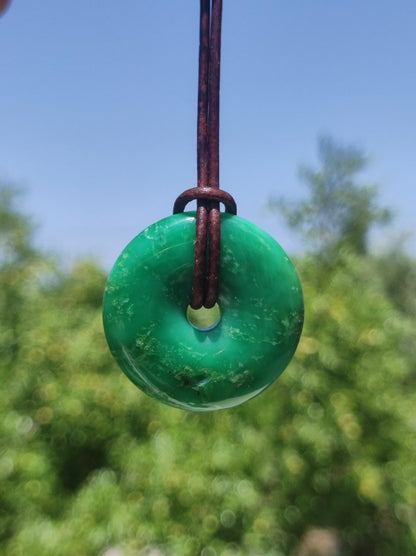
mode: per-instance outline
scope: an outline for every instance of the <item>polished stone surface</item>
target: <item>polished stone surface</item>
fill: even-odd
[[[212,330],[200,331],[190,324],[186,315],[191,294],[195,230],[195,213],[181,213],[166,218],[150,226],[131,241],[121,254],[110,273],[104,296],[103,319],[108,344],[121,369],[135,384],[149,395],[167,404],[186,409],[203,411],[231,407],[252,398],[273,383],[290,362],[299,341],[303,323],[303,297],[300,283],[293,265],[284,251],[269,234],[243,218],[221,213],[221,256],[219,305],[222,317]]]

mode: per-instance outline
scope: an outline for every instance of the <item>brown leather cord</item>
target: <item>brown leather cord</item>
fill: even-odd
[[[182,212],[188,202],[197,198],[197,214],[194,271],[191,306],[194,310],[204,306],[209,308],[214,306],[218,298],[220,261],[221,223],[219,206],[220,202],[224,204],[228,213],[236,214],[236,204],[231,195],[219,189],[219,108],[222,0],[200,0],[200,33],[199,56],[198,97],[197,160],[198,176],[198,187],[187,190],[178,197],[174,205],[174,213]]]
[[[232,196],[224,190],[207,187],[197,187],[195,188],[189,189],[179,195],[175,202],[173,210],[173,214],[183,212],[188,203],[196,199],[205,205],[208,201],[212,201],[225,204],[226,212],[232,214],[236,214],[237,210],[236,203]]]

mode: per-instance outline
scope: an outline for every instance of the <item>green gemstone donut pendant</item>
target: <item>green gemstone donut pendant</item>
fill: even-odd
[[[195,214],[187,212],[170,216],[150,226],[133,239],[120,255],[109,276],[104,294],[103,317],[105,333],[110,349],[118,364],[131,381],[153,398],[175,407],[197,411],[217,410],[238,405],[259,394],[277,379],[289,363],[297,347],[303,324],[303,299],[301,287],[295,268],[279,244],[261,228],[238,216],[221,213],[221,256],[218,304],[205,315],[189,315],[189,299],[194,267]]]

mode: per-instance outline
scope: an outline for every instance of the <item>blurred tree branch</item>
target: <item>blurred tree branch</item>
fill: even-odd
[[[281,214],[289,226],[296,231],[312,246],[313,250],[331,259],[343,245],[357,254],[365,254],[368,249],[368,236],[372,226],[389,223],[392,214],[388,209],[380,208],[377,202],[377,185],[363,185],[357,182],[357,176],[367,168],[368,160],[359,148],[352,146],[345,146],[337,143],[329,136],[321,136],[318,140],[318,155],[321,166],[317,169],[304,165],[299,167],[299,177],[306,185],[309,191],[309,197],[300,201],[293,201],[282,197],[271,199],[269,205],[270,209]]]

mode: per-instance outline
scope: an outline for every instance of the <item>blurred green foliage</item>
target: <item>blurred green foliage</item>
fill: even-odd
[[[335,259],[340,248],[345,247],[363,255],[368,252],[368,234],[375,225],[386,225],[392,218],[391,210],[379,207],[377,198],[378,188],[376,184],[363,184],[357,181],[357,176],[366,170],[369,160],[362,150],[353,145],[343,145],[327,134],[318,138],[318,159],[321,167],[315,168],[302,164],[299,169],[299,178],[308,188],[308,195],[305,199],[294,201],[283,198],[271,198],[270,209],[281,213],[290,227],[302,233],[304,241],[308,242],[320,256],[328,260]]]
[[[84,260],[65,272],[33,249],[30,222],[16,210],[12,191],[3,188],[0,198],[0,378],[0,552],[12,556],[76,555],[133,556],[339,555],[410,556],[416,553],[416,478],[415,306],[407,302],[414,291],[415,261],[405,255],[374,258],[343,246],[330,264],[313,254],[297,260],[306,299],[306,326],[296,356],[284,375],[261,396],[235,409],[207,414],[190,413],[161,405],[137,390],[114,364],[106,346],[101,323],[101,300],[106,276],[96,264]]]

